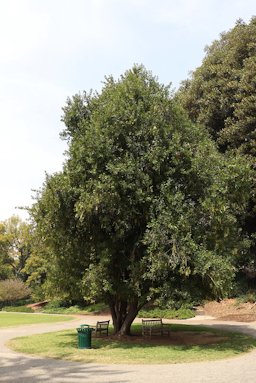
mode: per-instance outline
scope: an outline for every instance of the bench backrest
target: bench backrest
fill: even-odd
[[[142,319],[142,326],[148,326],[152,327],[153,326],[162,326],[162,319],[154,319],[146,320]]]
[[[96,330],[101,330],[108,329],[109,323],[111,321],[107,320],[109,321],[98,321],[96,325]]]

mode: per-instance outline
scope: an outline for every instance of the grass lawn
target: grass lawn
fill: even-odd
[[[0,312],[0,328],[21,325],[34,324],[41,323],[45,323],[60,322],[70,320],[74,317],[59,315],[36,314],[18,313],[14,313]]]
[[[133,330],[138,336],[122,340],[115,339],[111,336],[108,338],[92,338],[92,349],[77,349],[77,336],[76,329],[70,330],[18,338],[9,341],[8,345],[16,351],[43,356],[83,362],[105,363],[145,364],[178,363],[213,360],[235,356],[241,353],[249,351],[256,346],[256,340],[248,336],[241,334],[228,332],[224,332],[207,327],[199,326],[176,325],[171,324],[171,338],[165,337],[149,340],[139,336],[141,329],[139,325],[134,325]],[[194,340],[198,338],[203,339],[204,335],[209,340],[210,338],[215,339],[216,343],[206,344],[197,344]],[[192,338],[192,343],[184,343],[184,339],[187,340]]]

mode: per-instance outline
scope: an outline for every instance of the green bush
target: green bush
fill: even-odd
[[[23,306],[4,306],[2,309],[2,311],[13,312],[21,312],[32,313],[34,312],[31,307]]]
[[[104,303],[94,303],[96,304],[92,304],[85,307],[84,310],[89,313],[95,313],[95,314],[105,311],[109,310],[109,307]]]
[[[195,315],[193,310],[186,308],[181,308],[177,310],[167,309],[158,308],[154,308],[152,309],[146,309],[142,310],[138,313],[138,317],[140,318],[144,317],[145,318],[156,318],[175,319],[186,319],[194,317]]]
[[[27,298],[29,299],[23,299],[16,301],[15,302],[15,306],[26,306],[26,305],[34,303],[36,301],[31,300],[33,299]]]
[[[49,307],[46,305],[44,309],[41,310],[41,312],[49,314],[62,314],[66,313],[66,310],[68,310],[64,307],[54,308],[56,307]]]
[[[79,313],[83,310],[78,306],[62,307],[57,307],[51,306],[47,304],[43,310],[42,311],[43,313],[54,314],[74,314]]]
[[[61,304],[56,301],[52,301],[46,305],[42,311],[42,312],[46,313],[65,314],[75,314],[79,313],[84,314],[97,314],[108,309],[108,306],[103,303],[99,303],[87,306],[86,307],[77,305],[72,306],[68,307],[62,307],[59,305]]]
[[[239,303],[247,303],[247,302],[251,303],[255,303],[256,301],[256,291],[248,291],[247,293],[238,297],[237,299]]]
[[[190,289],[184,291],[180,288],[174,288],[171,292],[169,289],[169,285],[164,286],[159,297],[153,302],[153,306],[158,307],[165,309],[177,310],[181,308],[190,308],[197,305],[201,304],[203,298],[202,293],[195,284],[191,290],[193,294],[188,290]]]

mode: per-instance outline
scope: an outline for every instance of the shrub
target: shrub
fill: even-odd
[[[109,306],[104,303],[94,303],[96,304],[92,304],[85,307],[84,310],[89,313],[96,314],[109,310]]]
[[[67,308],[65,307],[52,307],[47,305],[43,308],[42,312],[44,313],[53,314],[73,314],[80,313],[81,311],[81,309],[77,306],[71,306]]]
[[[74,314],[78,313],[89,314],[98,314],[109,309],[107,305],[103,303],[99,303],[87,306],[81,306],[77,305],[66,307],[61,307],[55,302],[57,301],[53,301],[49,303],[43,308],[42,312],[46,313],[65,314]]]
[[[247,293],[238,297],[238,299],[237,299],[239,303],[255,303],[256,301],[256,291],[248,291]]]
[[[140,310],[139,314],[138,312],[138,317],[143,318],[141,317],[148,318],[157,318],[176,319],[186,319],[194,317],[194,311],[186,308],[181,308],[177,310],[165,309],[158,308],[154,308],[152,309],[144,310]]]
[[[2,309],[2,311],[13,312],[21,312],[32,313],[34,312],[31,307],[23,306],[4,306]]]
[[[27,298],[30,294],[30,290],[21,280],[17,279],[9,279],[1,281],[0,282],[0,303],[10,304],[21,299]]]

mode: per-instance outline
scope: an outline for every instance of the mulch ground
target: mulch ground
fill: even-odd
[[[109,340],[126,342],[126,343],[144,345],[142,344],[153,345],[203,345],[219,343],[228,339],[227,337],[223,336],[218,336],[212,333],[208,332],[201,332],[199,333],[191,331],[183,331],[185,332],[180,331],[180,332],[171,333],[170,336],[161,336],[143,337],[140,335],[135,335],[123,337],[121,339],[115,336],[104,337],[104,339]]]

